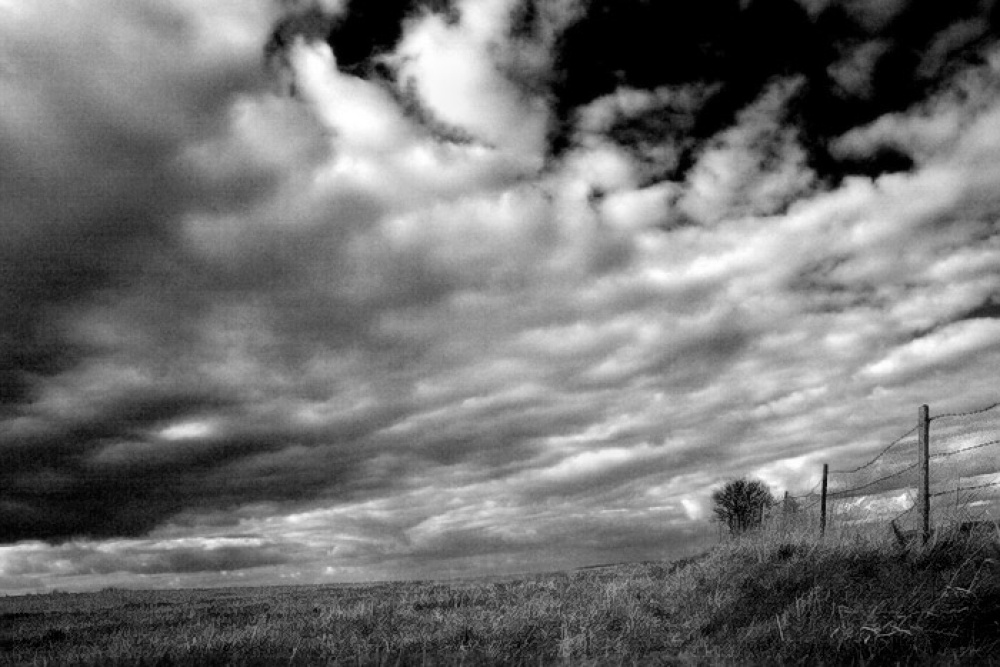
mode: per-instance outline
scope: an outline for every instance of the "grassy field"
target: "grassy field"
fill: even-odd
[[[0,598],[0,664],[287,665],[327,664],[362,665],[484,664],[663,665],[732,664],[1000,664],[1000,551],[995,532],[971,536],[943,534],[926,546],[904,549],[891,541],[847,534],[821,542],[792,535],[765,534],[722,546],[689,562],[628,564],[505,581],[423,582],[341,586],[165,591],[106,591],[89,594],[56,594]]]

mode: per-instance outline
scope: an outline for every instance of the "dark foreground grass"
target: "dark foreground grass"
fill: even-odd
[[[0,598],[0,664],[284,665],[560,664],[586,665],[815,664],[1000,664],[1000,551],[994,534],[942,536],[927,546],[907,549],[854,536],[825,542],[770,535],[720,547],[694,562],[634,564],[495,582],[399,583],[344,587],[302,587],[181,591],[115,591]]]

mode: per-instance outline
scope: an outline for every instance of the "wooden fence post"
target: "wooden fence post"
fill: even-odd
[[[918,486],[918,502],[921,518],[922,541],[925,545],[930,540],[930,504],[929,463],[929,406],[925,404],[918,409],[918,456],[920,475]]]
[[[823,466],[821,492],[820,517],[820,529],[821,537],[825,535],[827,511],[827,491],[828,469],[828,464],[824,463]]]

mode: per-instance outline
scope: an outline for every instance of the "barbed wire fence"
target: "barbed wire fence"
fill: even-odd
[[[783,514],[794,513],[815,519],[821,534],[829,528],[891,523],[900,534],[922,535],[925,541],[934,527],[962,521],[1000,518],[1000,401],[974,410],[931,415],[928,406],[920,406],[916,425],[887,444],[873,457],[857,465],[833,468],[824,463],[821,480],[808,492],[798,495],[785,494]]]

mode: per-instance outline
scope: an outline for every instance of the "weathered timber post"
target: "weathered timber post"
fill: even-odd
[[[827,491],[828,469],[828,464],[824,463],[823,467],[821,491],[820,516],[820,530],[821,536],[825,535],[827,511]]]
[[[920,475],[918,486],[918,505],[921,517],[921,525],[922,541],[925,545],[930,540],[930,504],[929,463],[929,408],[926,404],[919,407],[918,412],[918,456]]]

